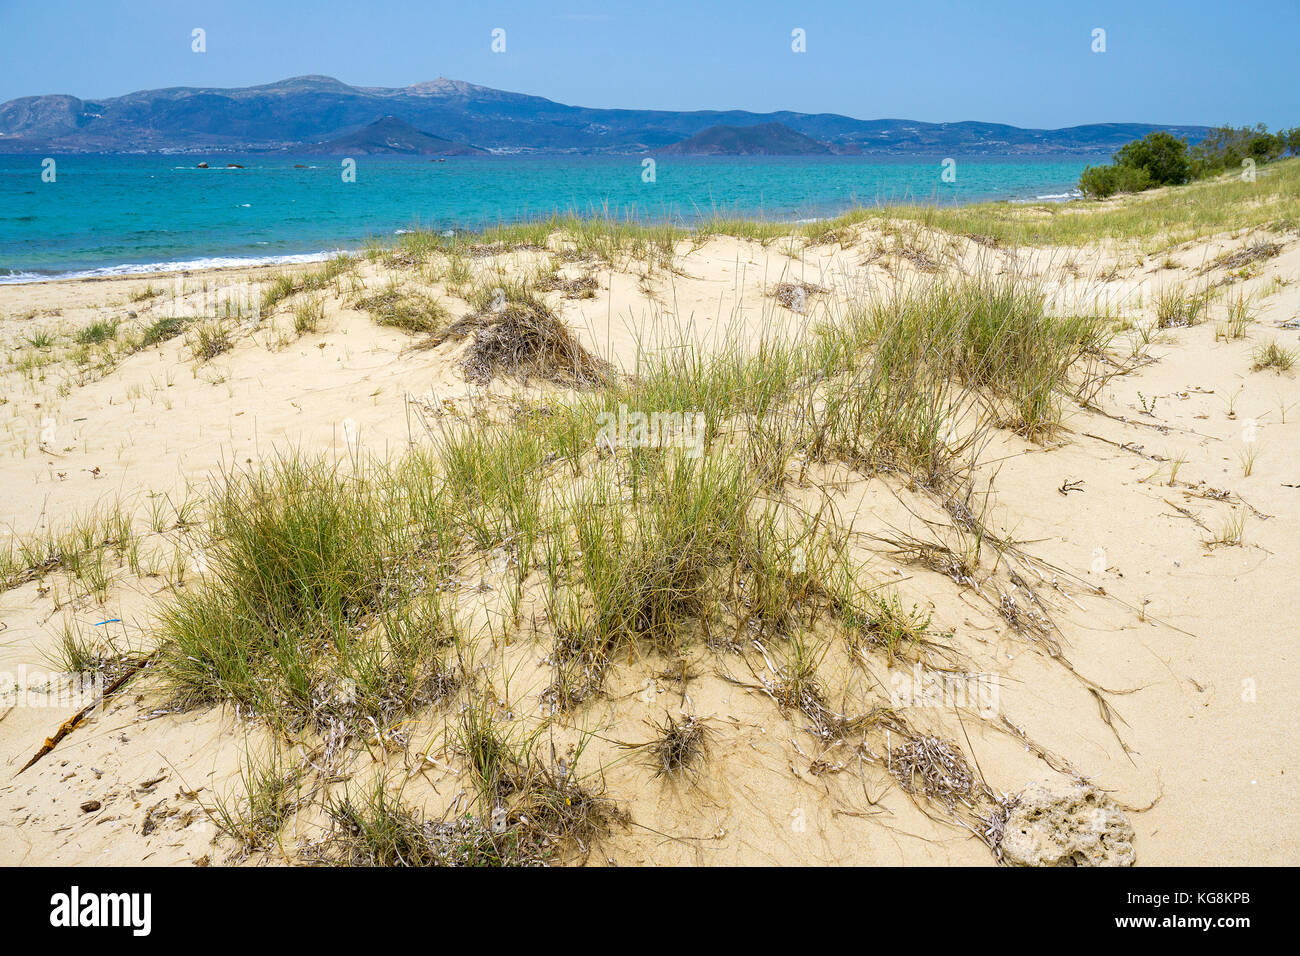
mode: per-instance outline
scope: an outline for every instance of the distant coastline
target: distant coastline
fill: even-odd
[[[786,127],[785,147],[806,154],[806,137],[830,153],[916,155],[928,153],[1064,157],[1109,152],[1158,128],[1195,142],[1209,132],[1209,127],[1116,122],[1052,129],[1033,129],[986,121],[930,122],[899,118],[863,119],[830,113],[810,114],[790,111],[595,109],[558,103],[542,97],[494,89],[444,77],[400,88],[354,87],[328,76],[308,75],[246,88],[176,88],[138,91],[124,96],[90,100],[64,93],[22,97],[0,104],[0,147],[9,142],[15,151],[136,153],[145,152],[305,152],[355,140],[382,150],[387,136],[366,144],[367,135],[388,124],[399,130],[398,139],[440,141],[450,150],[501,153],[645,155],[684,143],[710,129],[728,130],[711,148],[738,154],[747,152],[743,142],[757,127]]]

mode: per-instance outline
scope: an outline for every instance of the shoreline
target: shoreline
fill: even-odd
[[[52,273],[24,272],[0,276],[0,287],[67,282],[90,282],[263,269],[319,263],[335,257],[365,255],[369,249],[400,247],[408,236],[431,235],[455,241],[531,231],[545,224],[555,233],[578,223],[650,233],[657,229],[679,230],[681,239],[711,234],[723,222],[722,235],[767,235],[814,230],[820,224],[857,224],[871,219],[931,222],[951,230],[964,219],[977,220],[1027,221],[1043,207],[1061,211],[1073,210],[1083,218],[1146,205],[1155,207],[1168,219],[1178,219],[1182,213],[1169,214],[1181,198],[1231,183],[1237,177],[1227,174],[1174,187],[1163,187],[1089,202],[1078,190],[1019,198],[976,199],[948,204],[907,202],[848,203],[836,213],[819,216],[790,216],[769,219],[759,215],[699,214],[692,223],[664,220],[619,220],[609,216],[555,213],[468,228],[398,227],[383,235],[371,235],[346,248],[268,255],[219,255],[141,263],[124,263]],[[1300,160],[1281,160],[1262,169],[1261,175],[1294,178],[1300,169]],[[1197,238],[1250,227],[1249,223],[1224,222],[1222,229],[1202,228],[1192,235]],[[1059,241],[1038,242],[1030,239],[1024,245],[1061,245]]]
[[[24,272],[0,276],[0,286],[66,281],[93,280],[120,278],[143,278],[161,275],[319,263],[341,255],[357,255],[363,251],[364,245],[330,250],[262,256],[205,256],[193,259],[169,260],[147,263],[122,263],[49,274]],[[1083,198],[1082,193],[1047,194],[1026,198],[983,199],[943,206],[934,203],[932,208],[960,208],[973,205],[1000,204],[1027,206],[1038,204],[1064,204]],[[795,227],[830,221],[863,209],[889,209],[888,205],[871,207],[851,206],[836,215],[769,220],[756,217],[737,217],[741,220],[769,226],[787,225]],[[398,228],[394,230],[391,237],[399,241],[401,236],[422,231]],[[460,230],[459,235],[475,235],[495,227]],[[524,219],[510,225],[526,226],[546,219],[528,220]],[[927,208],[915,204],[899,203],[898,207]],[[646,222],[637,224],[652,227],[656,223]]]
[[[526,200],[517,205],[514,217],[453,219],[432,226],[396,225],[403,217],[397,217],[379,230],[341,240],[274,238],[268,243],[282,250],[264,255],[254,250],[214,252],[212,248],[238,248],[238,243],[216,241],[200,248],[146,262],[101,259],[91,255],[68,260],[81,263],[69,268],[31,268],[20,262],[0,275],[0,285],[115,276],[142,276],[197,269],[303,263],[321,260],[341,251],[355,252],[369,243],[383,242],[421,228],[442,232],[472,234],[502,227],[527,227],[547,220],[615,218],[624,214],[628,222],[647,228],[670,226],[690,232],[711,219],[726,218],[775,227],[831,220],[866,210],[881,212],[901,208],[949,212],[972,206],[1062,204],[1082,197],[1075,182],[980,184],[970,196],[959,192],[946,199],[938,194],[952,186],[939,188],[921,199],[909,183],[864,201],[852,182],[839,183],[839,196],[807,201],[808,211],[801,211],[787,201],[773,204],[784,210],[768,217],[762,207],[762,187],[758,187],[759,205],[751,205],[755,197],[735,200],[746,209],[692,207],[691,197],[684,194],[658,209],[639,198],[627,207],[627,198],[611,194],[603,200],[588,202],[584,212],[579,205],[542,212],[530,212]],[[807,157],[730,156],[722,157],[685,157],[688,166],[751,164],[758,168],[790,162],[827,165],[822,159],[811,163]],[[925,156],[875,163],[883,157],[831,157],[852,164],[923,170],[932,164],[931,157]],[[1036,160],[1012,156],[962,157],[971,166],[1033,165]],[[393,168],[423,168],[422,157],[363,157],[364,162],[376,161]],[[201,237],[211,224],[181,221],[177,231],[186,236]],[[257,172],[255,168],[231,170],[215,167],[197,172]],[[345,221],[340,220],[331,231],[337,234],[350,232]],[[565,162],[573,157],[537,157],[540,162]],[[1043,164],[1068,161],[1059,157],[1040,157]],[[612,160],[596,156],[594,166],[608,165]],[[172,172],[190,170],[189,166],[170,166]],[[26,154],[11,154],[9,158],[27,158]],[[302,171],[320,171],[322,167],[312,166]],[[22,241],[16,234],[5,242]],[[454,225],[457,221],[473,223],[467,226]],[[441,217],[434,215],[430,222],[439,223]],[[279,165],[262,170],[280,171]]]
[[[245,257],[229,256],[135,264],[129,263],[48,275],[33,273],[23,273],[0,277],[0,286],[13,285],[24,285],[71,281],[99,281],[212,272],[243,269],[256,269],[277,266],[311,264],[325,261],[339,255],[355,254],[357,250],[340,249],[335,251],[262,257]]]

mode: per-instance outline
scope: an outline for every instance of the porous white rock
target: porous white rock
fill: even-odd
[[[1070,783],[1051,786],[1035,783],[1026,788],[1019,796],[1019,802],[1007,816],[1000,846],[1002,860],[1010,865],[1029,866],[1130,866],[1134,863],[1133,830],[1121,809],[1100,790],[1080,783]]]

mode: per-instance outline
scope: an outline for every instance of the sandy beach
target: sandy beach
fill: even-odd
[[[1267,202],[1240,201],[1245,226],[1038,245],[876,212],[817,229],[767,226],[756,236],[710,232],[582,244],[561,233],[440,246],[412,240],[335,264],[0,285],[0,676],[0,791],[0,864],[268,865],[363,859],[367,848],[338,806],[380,785],[405,810],[480,848],[509,833],[532,861],[603,864],[990,864],[1027,861],[999,828],[1020,826],[1038,784],[1069,833],[1039,861],[1233,865],[1296,864],[1294,688],[1300,685],[1293,607],[1300,542],[1300,384],[1287,359],[1300,344],[1300,233]],[[435,601],[447,686],[395,705],[295,719],[232,697],[203,699],[169,642],[168,608],[234,579],[213,513],[234,475],[264,473],[289,456],[325,462],[350,479],[424,455],[429,489],[448,487],[449,446],[466,434],[507,435],[531,427],[551,452],[528,459],[543,502],[576,500],[613,470],[672,460],[712,462],[741,431],[735,455],[756,478],[748,517],[774,509],[809,530],[782,576],[758,569],[776,546],[734,551],[721,531],[684,631],[566,654],[566,641],[598,615],[592,542],[551,547],[566,511],[532,541],[483,488],[448,513],[449,541],[415,530],[402,539],[401,601]],[[933,474],[809,441],[749,392],[709,408],[664,404],[631,411],[707,414],[708,449],[623,448],[577,412],[572,452],[545,429],[602,388],[615,408],[664,356],[696,356],[699,381],[723,378],[709,361],[748,360],[746,375],[824,353],[827,328],[891,314],[940,285],[969,289],[982,282],[1034,290],[1049,317],[1090,315],[1105,339],[1074,354],[1044,425],[1019,419],[973,379],[957,383],[946,445],[963,451]],[[499,316],[541,301],[590,365],[546,375],[547,354],[515,375]],[[83,705],[38,694],[72,657],[105,687],[130,676],[28,768],[22,769]],[[812,421],[824,412],[834,375],[800,368],[781,400]],[[857,642],[835,584],[842,560],[859,594],[899,629],[896,643],[876,618]],[[468,735],[474,719],[488,720],[509,754],[488,781]],[[346,624],[359,635],[398,604],[386,589]],[[274,761],[277,797],[269,824],[250,781]],[[869,368],[882,336],[877,323],[858,361]],[[1029,205],[1005,213],[1031,220],[1048,207]],[[611,555],[649,545],[616,537]],[[1129,199],[1091,207],[1119,217]],[[848,357],[817,366],[853,374]]]

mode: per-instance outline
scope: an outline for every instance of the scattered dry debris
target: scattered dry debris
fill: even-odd
[[[830,290],[823,286],[804,282],[781,282],[770,295],[781,305],[790,310],[799,314],[806,314],[808,305],[808,296],[813,295],[826,294]]]
[[[958,750],[936,737],[928,735],[913,739],[889,752],[888,770],[904,791],[913,796],[920,795],[936,802],[951,811],[959,804],[973,808],[977,790],[975,777],[964,757]]]
[[[1218,257],[1200,270],[1200,274],[1204,274],[1215,269],[1225,269],[1236,270],[1275,257],[1282,251],[1282,243],[1267,241],[1260,241],[1252,244],[1234,253],[1226,253]]]
[[[940,264],[932,257],[920,250],[909,248],[904,248],[895,252],[895,256],[909,262],[920,271],[929,274],[937,273],[940,269]]]
[[[551,291],[561,292],[568,299],[587,299],[594,298],[600,286],[594,276],[586,275],[575,278],[566,278],[555,272],[543,277],[537,284],[537,289],[544,292]]]
[[[668,713],[662,723],[649,722],[649,726],[656,732],[656,738],[636,747],[649,753],[656,769],[655,776],[674,776],[685,770],[689,770],[694,762],[702,756],[707,746],[709,731],[705,720],[694,714],[687,715],[679,722]]]
[[[469,246],[467,253],[471,258],[489,258],[508,253],[525,251],[530,252],[541,252],[546,251],[544,247],[533,243],[524,242],[510,243],[502,241],[487,243],[475,243]]]

